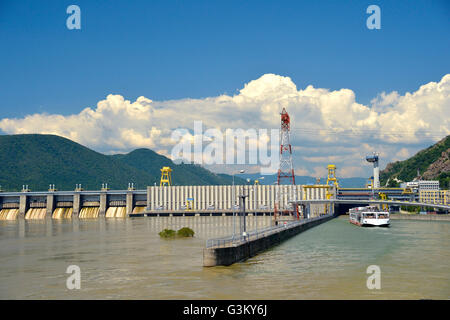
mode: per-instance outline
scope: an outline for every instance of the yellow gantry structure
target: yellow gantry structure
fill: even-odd
[[[303,193],[303,200],[306,200],[306,194],[309,189],[320,189],[325,190],[325,193],[326,199],[332,199],[334,195],[335,196],[334,192],[332,192],[334,186],[336,191],[339,186],[338,183],[336,176],[336,166],[331,164],[327,166],[328,172],[327,184],[320,184],[320,178],[316,178],[316,184],[314,185],[304,185],[302,186],[303,190],[302,195]],[[329,204],[324,204],[324,212],[327,213],[331,212],[331,205]]]
[[[191,211],[194,210],[194,199],[192,198],[187,198],[186,203],[186,209],[187,211]]]
[[[379,194],[381,200],[387,200],[387,195],[384,193],[379,192],[378,194]],[[382,210],[388,210],[389,208],[387,204],[382,204],[381,207]]]
[[[164,167],[161,169],[161,175],[160,186],[165,186],[163,185],[171,186],[172,184],[171,174],[172,170],[170,167]]]
[[[332,164],[331,164],[327,166],[328,172],[327,185],[330,185],[330,182],[338,188],[339,187],[338,182],[336,176],[336,166]]]
[[[402,194],[412,194],[413,193],[411,188],[407,187],[403,190]]]
[[[326,199],[332,199],[334,193],[330,192],[330,190],[334,187],[330,185],[320,184],[316,184],[314,185],[302,185],[302,195],[303,200],[307,200],[306,194],[310,192],[307,191],[313,189],[325,190],[325,193]],[[324,213],[326,214],[330,212],[331,212],[331,204],[324,204]]]

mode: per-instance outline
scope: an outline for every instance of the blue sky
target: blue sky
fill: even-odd
[[[439,83],[450,70],[450,2],[446,1],[214,1],[48,1],[0,0],[0,125],[0,130],[7,133],[37,132],[62,134],[103,152],[127,151],[137,146],[146,146],[164,152],[160,144],[151,142],[116,145],[109,148],[105,139],[102,145],[79,138],[80,133],[37,128],[24,123],[27,116],[48,114],[70,117],[89,107],[95,111],[97,104],[113,93],[133,102],[140,96],[162,103],[168,100],[182,102],[189,98],[202,100],[211,97],[238,95],[245,85],[269,73],[290,79],[272,77],[271,80],[289,87],[290,80],[300,91],[310,85],[332,91],[348,88],[354,93],[356,102],[374,110],[373,100],[381,94],[395,91],[402,97],[408,92],[416,92],[421,86],[431,82]],[[404,150],[398,157],[410,155],[447,134],[445,120],[438,129],[426,124],[422,130],[435,130],[433,139],[388,141],[395,150]],[[81,30],[67,30],[66,25],[66,7],[76,3],[81,9]],[[381,8],[381,30],[368,30],[366,8],[373,3]],[[5,124],[5,119],[20,119],[14,123],[17,129]],[[441,105],[441,111],[450,107],[446,99]],[[185,109],[177,109],[189,113],[188,103]]]
[[[206,97],[224,93],[233,94],[247,82],[268,72],[291,77],[299,88],[308,84],[329,89],[350,88],[356,92],[359,102],[367,103],[380,92],[396,90],[400,93],[416,90],[422,83],[439,80],[450,68],[450,5],[448,1],[188,1],[14,1],[2,0],[0,7],[1,70],[0,79],[1,117],[14,117],[36,112],[43,112],[68,114],[79,111],[81,107],[91,106],[110,93],[118,93],[132,100],[143,94],[157,100]],[[382,30],[368,30],[365,23],[368,16],[365,11],[370,4],[378,4],[382,12]],[[82,30],[68,30],[65,24],[67,16],[66,9],[72,3],[81,7]]]

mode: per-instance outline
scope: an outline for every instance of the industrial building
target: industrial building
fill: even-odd
[[[259,210],[274,210],[278,192],[281,200],[280,207],[287,208],[289,200],[296,199],[326,199],[327,191],[332,192],[333,187],[321,185],[321,187],[288,185],[237,185],[233,187],[232,185],[221,185],[219,186],[149,186],[147,189],[147,198],[148,208],[150,211],[161,210],[183,210],[187,208],[194,210],[233,210],[233,206],[239,206],[238,196],[243,194],[248,195],[245,199],[245,208],[250,211]]]
[[[419,180],[417,181],[405,182],[400,184],[401,189],[402,188],[409,188],[415,192],[418,192],[428,190],[436,190],[434,191],[440,190],[440,185],[438,180]]]

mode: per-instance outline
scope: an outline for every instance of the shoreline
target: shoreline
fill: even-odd
[[[393,213],[395,214],[390,214],[390,219],[393,220],[411,220],[432,221],[450,221],[450,214],[435,214],[431,215],[427,214],[428,215],[414,214],[401,214]]]

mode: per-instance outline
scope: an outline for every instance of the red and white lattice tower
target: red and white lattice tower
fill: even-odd
[[[290,142],[290,118],[288,114],[284,107],[281,113],[280,149],[280,159],[277,180],[278,189],[276,197],[275,209],[274,211],[276,220],[278,216],[283,210],[282,205],[282,200],[283,196],[280,190],[280,185],[284,184],[289,185],[293,185],[292,192],[289,196],[289,200],[297,200],[296,197],[295,177],[292,159],[292,148]],[[295,204],[294,209],[298,219],[298,208]]]

